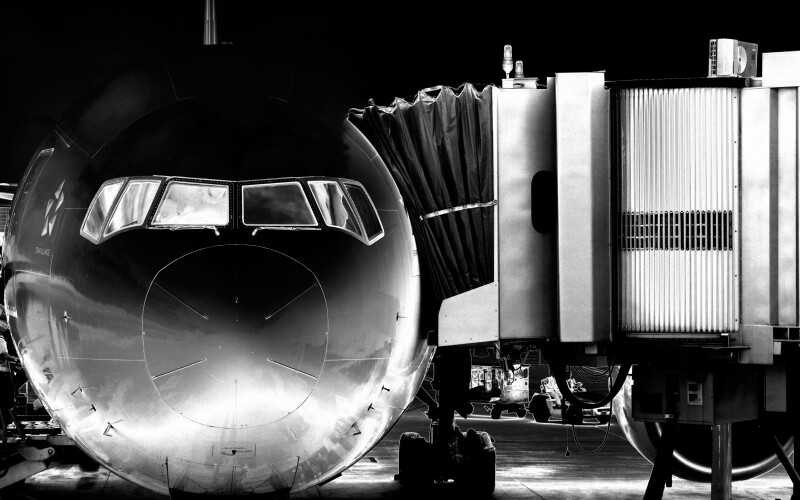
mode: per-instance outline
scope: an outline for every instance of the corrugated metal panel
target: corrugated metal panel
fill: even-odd
[[[738,146],[739,114],[737,89],[723,88],[639,89],[618,89],[614,94],[614,113],[616,169],[617,298],[617,323],[622,332],[728,332],[737,330],[739,319],[738,252]]]

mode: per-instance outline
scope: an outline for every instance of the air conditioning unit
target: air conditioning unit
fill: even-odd
[[[740,77],[751,78],[757,76],[758,45],[733,39],[720,38],[709,40],[709,77]]]

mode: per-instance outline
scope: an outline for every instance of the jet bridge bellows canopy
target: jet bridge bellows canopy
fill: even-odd
[[[427,268],[437,299],[441,300],[492,282],[494,253],[493,231],[494,207],[492,121],[492,86],[485,86],[481,90],[470,84],[464,84],[456,89],[442,86],[421,90],[411,102],[397,97],[391,106],[378,106],[372,100],[364,110],[351,110],[350,119],[372,143],[388,167],[403,197],[413,224],[423,264]]]

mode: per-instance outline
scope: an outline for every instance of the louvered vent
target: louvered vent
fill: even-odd
[[[648,249],[671,250],[731,250],[733,235],[731,211],[668,211],[655,213],[643,213],[625,212],[620,215],[619,228],[619,249],[624,250],[644,250]]]
[[[717,74],[717,47],[718,43],[716,39],[711,39],[709,42],[709,76]]]
[[[0,231],[4,231],[6,225],[8,220],[9,211],[9,207],[0,207]]]
[[[613,131],[616,174],[617,319],[620,331],[633,333],[720,333],[738,330],[738,181],[738,90],[726,88],[681,88],[676,89],[618,89],[614,91]]]

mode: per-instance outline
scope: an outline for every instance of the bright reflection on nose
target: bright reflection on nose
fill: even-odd
[[[210,426],[232,428],[264,425],[284,417],[303,404],[315,387],[324,361],[327,344],[328,319],[325,299],[320,284],[310,270],[289,256],[265,248],[242,245],[227,245],[206,248],[186,255],[159,271],[149,290],[143,313],[143,343],[147,363],[154,385],[165,402],[174,410],[190,420]],[[212,271],[211,263],[228,263]]]

